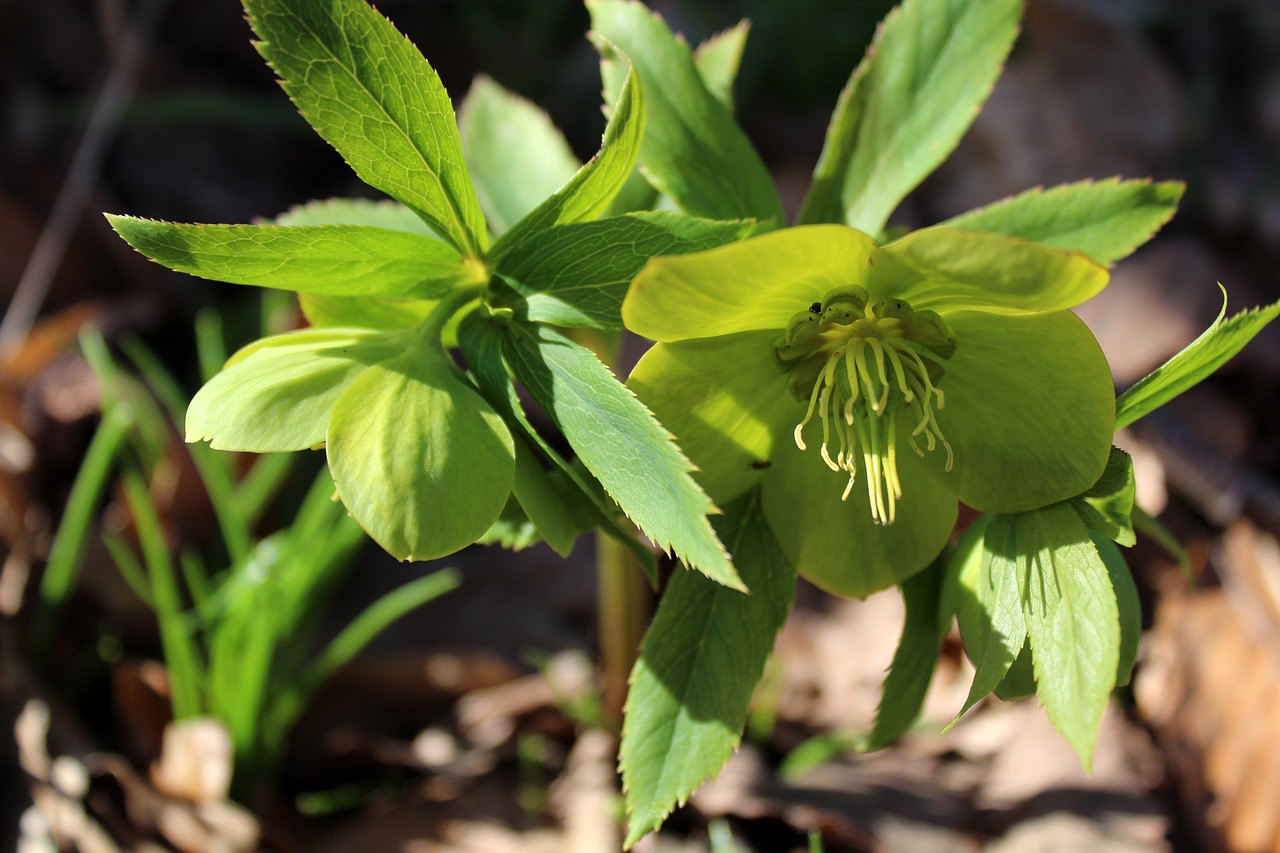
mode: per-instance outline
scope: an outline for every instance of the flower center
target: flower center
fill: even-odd
[[[944,373],[943,364],[956,350],[956,340],[936,311],[914,311],[903,299],[887,298],[871,303],[867,290],[856,285],[837,288],[791,319],[785,332],[774,344],[775,361],[788,378],[789,387],[798,400],[809,402],[805,414],[793,433],[799,450],[807,450],[802,432],[816,415],[822,425],[821,459],[834,471],[845,471],[849,478],[841,499],[848,500],[861,463],[873,518],[877,524],[893,525],[902,491],[897,469],[898,419],[905,416],[912,425],[906,439],[911,449],[921,457],[941,444],[947,451],[946,470],[951,471],[954,453],[940,430],[935,413],[944,406],[944,394],[937,386]]]

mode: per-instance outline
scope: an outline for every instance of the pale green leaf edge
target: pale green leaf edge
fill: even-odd
[[[1223,304],[1217,319],[1187,347],[1125,391],[1116,401],[1116,430],[1130,425],[1201,382],[1233,357],[1270,323],[1280,315],[1280,301],[1241,312],[1224,321],[1227,308],[1227,291],[1219,284],[1223,294]]]

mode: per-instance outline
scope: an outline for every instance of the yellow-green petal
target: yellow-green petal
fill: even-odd
[[[1007,235],[939,227],[920,230],[878,250],[872,257],[872,275],[867,287],[873,296],[891,296],[905,299],[916,309],[931,309],[944,314],[954,311],[977,310],[998,314],[1025,314],[1066,310],[1084,302],[1105,288],[1110,272],[1079,252],[1047,246]]]
[[[636,276],[623,303],[622,316],[626,327],[654,341],[671,342],[767,329],[782,330],[789,318],[837,286],[865,282],[874,241],[863,233],[840,225],[816,225],[781,230],[705,252],[653,259]]]
[[[222,371],[203,386],[190,403],[186,417],[186,439],[190,442],[208,440],[215,449],[258,452],[294,451],[323,445],[331,409],[348,382],[374,363],[395,356],[405,345],[403,334],[346,328],[306,329],[259,340],[234,353]]]
[[[501,418],[462,380],[435,341],[421,341],[399,357],[371,366],[349,384],[335,405],[329,425],[327,448],[329,463],[339,495],[350,513],[380,546],[399,559],[424,560],[447,556],[476,541],[496,521],[511,492],[515,464],[513,440]]]
[[[783,441],[775,451],[774,463],[761,480],[763,509],[780,546],[802,576],[826,591],[844,596],[863,597],[901,582],[927,566],[945,546],[959,511],[954,493],[941,483],[941,467],[946,455],[936,451],[922,459],[908,449],[900,423],[898,469],[903,495],[897,503],[897,522],[890,527],[874,524],[865,485],[865,472],[861,472],[846,502],[840,499],[847,483],[847,475],[830,470],[821,459],[815,446],[803,452]]]
[[[941,429],[955,451],[955,488],[962,501],[982,511],[1004,513],[1031,510],[1078,494],[1093,484],[1102,473],[1109,454],[1114,422],[1114,391],[1109,368],[1100,347],[1084,323],[1069,312],[1009,317],[966,311],[946,318],[959,343],[939,385],[945,395],[945,406],[937,413]]]
[[[790,441],[790,431],[803,415],[804,407],[789,395],[783,374],[774,366],[771,349],[776,332],[752,332],[713,339],[654,345],[640,360],[626,383],[676,437],[686,456],[700,469],[694,476],[715,503],[722,506],[750,488],[772,464],[773,449],[779,435]]]

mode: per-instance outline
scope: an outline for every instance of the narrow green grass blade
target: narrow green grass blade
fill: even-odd
[[[198,612],[203,604],[208,599],[212,592],[206,568],[198,553],[190,549],[183,549],[179,556],[179,563],[184,581],[194,609]]]
[[[104,412],[121,399],[120,370],[110,355],[107,345],[100,331],[95,327],[90,326],[80,333],[78,340],[81,351],[98,381],[100,397],[100,407]]]
[[[147,486],[140,473],[130,466],[123,471],[122,479],[128,505],[137,527],[144,560],[149,578],[152,599],[159,624],[163,651],[169,675],[174,716],[181,719],[199,715],[203,709],[201,684],[203,680],[202,666],[184,614],[176,573],[154,505],[151,500]]]
[[[348,662],[375,637],[395,621],[415,609],[456,588],[461,583],[461,576],[455,569],[447,568],[409,582],[380,598],[364,611],[324,648],[308,669],[279,698],[272,710],[271,726],[282,730],[288,727],[317,687]]]
[[[61,606],[70,595],[78,579],[96,510],[132,423],[132,412],[127,406],[119,405],[110,407],[96,431],[74,480],[65,510],[54,539],[40,590],[42,600],[46,606],[56,608]]]
[[[251,547],[251,521],[242,510],[236,494],[232,455],[215,451],[203,444],[189,445],[188,450],[209,496],[231,562],[235,562],[247,555]],[[187,399],[177,382],[151,350],[138,339],[127,337],[121,340],[121,348],[159,399],[175,425],[181,432],[184,423]]]
[[[270,501],[276,494],[300,457],[291,453],[270,453],[258,455],[252,466],[236,487],[236,499],[241,512],[251,525],[256,524]]]
[[[202,382],[206,383],[221,370],[228,357],[223,328],[222,314],[217,310],[206,308],[198,312],[195,319],[195,341]]]
[[[121,336],[119,344],[121,350],[159,400],[165,411],[176,424],[181,424],[185,411],[187,397],[176,380],[151,349],[135,336],[128,334]]]
[[[135,552],[124,537],[115,533],[105,533],[103,537],[103,543],[129,588],[149,607],[154,610],[155,607],[145,569]]]

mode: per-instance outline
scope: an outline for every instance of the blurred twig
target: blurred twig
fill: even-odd
[[[141,0],[137,13],[100,89],[64,181],[17,286],[12,300],[0,324],[0,359],[4,358],[24,340],[46,296],[52,280],[63,258],[78,218],[97,178],[105,153],[116,134],[124,106],[132,93],[136,77],[168,0]]]

